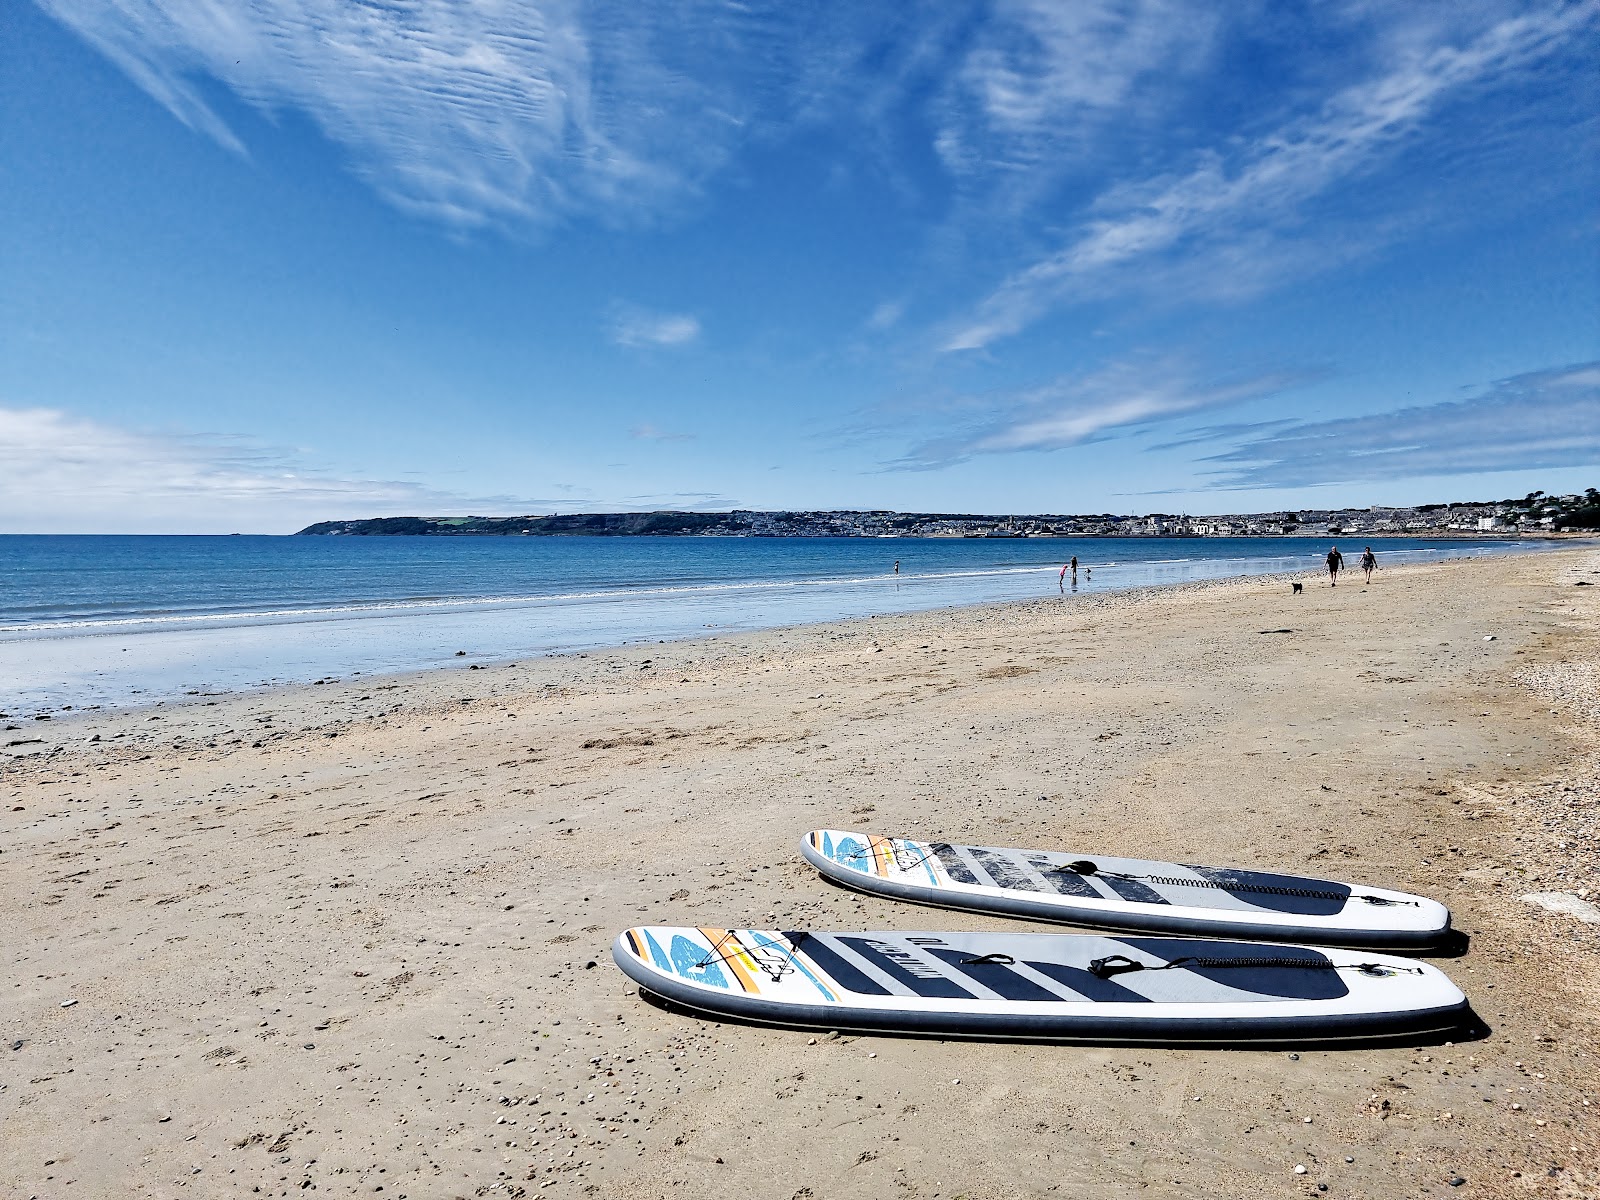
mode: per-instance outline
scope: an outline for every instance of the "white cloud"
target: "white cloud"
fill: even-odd
[[[702,332],[699,320],[693,315],[652,312],[629,305],[617,306],[612,316],[610,334],[616,344],[631,348],[669,348],[685,346],[697,340]]]
[[[1119,363],[1085,376],[1063,376],[1043,386],[1014,394],[986,397],[980,402],[989,414],[980,424],[918,444],[890,466],[901,469],[926,470],[953,465],[979,455],[1058,450],[1098,440],[1182,416],[1264,398],[1308,381],[1310,375],[1285,372],[1264,373],[1247,378],[1197,385],[1174,364]]]
[[[630,436],[638,440],[659,441],[679,441],[692,440],[695,435],[687,433],[667,431],[649,423],[644,423],[634,427],[630,431]]]
[[[1207,153],[1186,173],[1112,188],[1096,204],[1102,214],[1089,221],[1060,249],[1009,278],[945,339],[946,350],[980,349],[1024,329],[1052,305],[1088,291],[1102,292],[1124,267],[1146,271],[1169,256],[1231,255],[1247,244],[1254,258],[1297,254],[1272,234],[1304,222],[1301,205],[1371,168],[1414,134],[1453,93],[1536,63],[1594,20],[1600,4],[1585,2],[1544,8],[1500,21],[1460,45],[1397,38],[1405,47],[1384,71],[1334,94],[1314,115],[1295,119],[1237,149]]]
[[[1207,460],[1228,464],[1215,486],[1219,488],[1299,487],[1324,484],[1600,465],[1600,361],[1521,374],[1492,384],[1481,397],[1383,413],[1318,422],[1280,423],[1235,448]]]
[[[342,478],[298,465],[291,456],[238,439],[174,437],[132,431],[45,408],[0,408],[0,529],[15,532],[289,532],[312,521],[333,517],[407,514],[456,508],[474,501],[407,482]]]
[[[1142,109],[1160,105],[1158,84],[1208,67],[1211,44],[1222,17],[1217,7],[1183,0],[999,0],[992,21],[980,26],[953,77],[936,146],[947,166],[958,175],[999,171],[1013,177],[1042,165],[1050,169],[1067,168],[1108,122],[1137,123]]]
[[[898,324],[904,316],[906,306],[904,301],[895,300],[879,303],[868,318],[867,327],[871,330],[879,332],[889,330]]]
[[[669,6],[548,0],[415,0],[395,5],[328,0],[39,0],[43,7],[94,45],[180,120],[236,151],[244,142],[207,101],[200,81],[209,76],[264,113],[299,109],[352,155],[356,169],[397,206],[456,224],[558,220],[579,213],[614,222],[648,214],[688,192],[721,162],[775,95],[762,74],[794,75],[785,53],[783,16],[710,1]]]

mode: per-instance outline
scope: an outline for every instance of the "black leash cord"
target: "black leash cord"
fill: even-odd
[[[1141,971],[1155,971],[1179,969],[1274,968],[1315,970],[1356,970],[1366,975],[1380,977],[1401,973],[1421,975],[1423,969],[1376,963],[1336,964],[1324,958],[1312,959],[1281,957],[1222,957],[1184,956],[1161,965],[1149,965],[1119,954],[1091,960],[1089,972],[1099,978],[1108,979],[1119,974]]]
[[[1348,894],[1316,889],[1259,884],[1225,883],[1204,879],[1150,875],[1146,876],[1101,870],[1096,864],[1088,860],[1078,860],[1049,870],[1088,876],[1099,874],[1126,880],[1148,882],[1163,886],[1207,888],[1232,892],[1245,892],[1339,901],[1355,898],[1376,905],[1415,905],[1416,901],[1405,901],[1364,894]]]

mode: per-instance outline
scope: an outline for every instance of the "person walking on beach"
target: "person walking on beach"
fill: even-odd
[[[1336,587],[1337,583],[1337,575],[1343,565],[1343,557],[1336,545],[1331,548],[1326,557],[1326,565],[1330,576],[1331,586]]]
[[[1376,566],[1376,557],[1370,546],[1366,546],[1359,562],[1360,569],[1364,572],[1366,582],[1370,583],[1371,575]]]

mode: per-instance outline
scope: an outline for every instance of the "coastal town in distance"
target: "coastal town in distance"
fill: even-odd
[[[1192,516],[1157,513],[1141,515],[996,515],[898,512],[882,510],[575,513],[502,517],[392,517],[318,522],[299,531],[300,535],[539,536],[953,537],[975,538],[1086,537],[1438,536],[1535,536],[1600,530],[1600,490],[1593,489],[1554,497],[1537,490],[1518,500],[1426,504],[1417,506],[1289,510],[1263,513]]]

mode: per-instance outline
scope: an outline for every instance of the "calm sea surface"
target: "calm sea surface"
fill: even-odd
[[[458,649],[477,659],[504,658],[858,616],[1074,593],[1057,580],[1061,564],[1075,553],[1081,563],[1076,595],[1226,576],[1319,569],[1326,544],[1306,539],[1035,539],[224,537],[0,536],[0,710],[13,715],[47,709],[149,702],[178,695],[422,668],[455,662]],[[1523,543],[1372,539],[1382,564],[1529,550]],[[1342,545],[1353,563],[1365,541]]]

